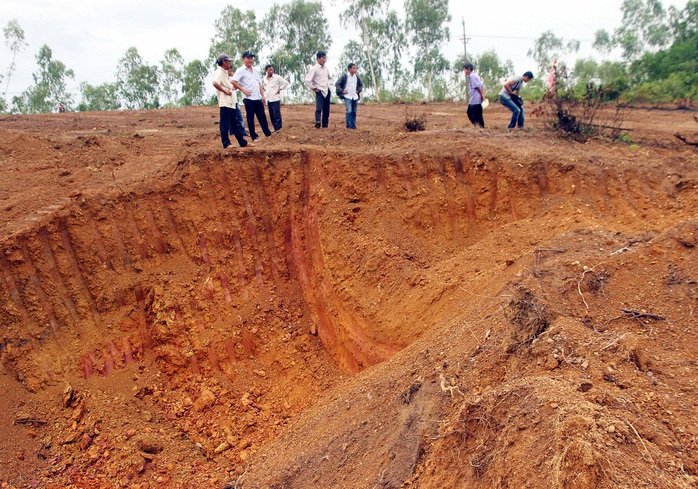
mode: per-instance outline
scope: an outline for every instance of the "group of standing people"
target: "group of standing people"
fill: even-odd
[[[212,83],[216,91],[220,113],[220,133],[223,147],[227,148],[231,144],[230,135],[235,137],[240,147],[246,147],[259,140],[255,127],[255,117],[265,137],[269,137],[282,128],[282,120],[280,107],[281,91],[288,87],[288,82],[276,73],[273,64],[268,64],[265,68],[266,75],[262,78],[253,68],[255,55],[247,50],[242,56],[242,65],[234,71],[231,67],[232,58],[224,53],[217,57],[217,66]],[[315,128],[328,128],[331,100],[331,84],[332,78],[326,65],[327,57],[326,52],[318,51],[316,55],[317,63],[309,70],[304,82],[315,94],[316,101],[315,120]],[[346,110],[345,120],[347,129],[356,129],[356,119],[358,104],[363,87],[363,83],[357,73],[357,66],[353,63],[349,63],[347,70],[335,83],[335,91],[337,96],[344,101]],[[236,94],[237,89],[242,92],[249,132],[245,130]],[[264,108],[266,104],[274,131],[271,131]],[[245,135],[252,138],[252,143],[244,139]]]
[[[281,91],[288,87],[288,82],[276,73],[272,64],[266,65],[263,79],[253,68],[255,55],[247,50],[242,56],[242,65],[234,71],[231,67],[232,59],[226,54],[218,55],[217,68],[214,74],[213,85],[216,89],[220,111],[220,131],[223,147],[227,148],[231,144],[230,135],[234,136],[242,148],[260,140],[255,128],[255,117],[264,135],[268,138],[283,127],[280,106]],[[304,80],[309,89],[315,93],[315,128],[328,128],[331,102],[331,86],[332,78],[326,64],[328,54],[319,50],[316,55],[317,63],[310,69]],[[335,93],[345,104],[346,129],[355,129],[358,104],[363,87],[363,83],[357,73],[357,65],[351,62],[335,84]],[[513,113],[508,129],[524,128],[524,110],[520,92],[521,87],[533,78],[532,72],[528,71],[521,76],[515,76],[506,82],[498,95],[501,104]],[[489,104],[481,77],[475,73],[473,63],[464,63],[463,69],[469,84],[470,95],[467,111],[468,120],[475,126],[485,127],[483,109]],[[245,130],[237,99],[236,90],[242,91],[249,133]],[[268,108],[273,131],[269,127],[265,111],[265,104]],[[248,143],[243,136],[251,137],[253,143]]]
[[[270,64],[266,66],[264,80],[253,67],[255,56],[252,52],[247,51],[242,54],[242,65],[234,71],[231,67],[232,58],[226,54],[219,55],[217,59],[217,67],[214,73],[213,84],[216,91],[220,113],[220,133],[223,147],[227,148],[231,144],[230,135],[235,137],[240,147],[247,147],[260,139],[255,127],[255,117],[264,136],[269,137],[282,128],[282,121],[280,107],[281,91],[288,86],[288,82],[280,76],[274,73],[274,67]],[[243,95],[243,102],[245,109],[248,133],[245,129],[236,93],[238,89]],[[273,130],[270,129],[265,110],[265,104],[268,108]],[[252,143],[245,140],[244,136],[251,137]]]

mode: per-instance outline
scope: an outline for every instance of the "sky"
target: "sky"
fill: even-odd
[[[259,21],[274,3],[283,4],[288,0],[238,0],[234,3],[222,0],[3,0],[0,12],[0,26],[5,27],[10,19],[16,19],[24,30],[28,45],[16,60],[16,68],[7,88],[7,102],[33,84],[32,74],[39,70],[34,57],[44,43],[51,48],[54,60],[59,60],[75,72],[75,80],[68,80],[68,88],[78,101],[80,82],[85,81],[93,85],[114,81],[118,62],[129,47],[135,46],[144,61],[151,65],[158,64],[166,50],[176,48],[187,62],[197,59],[206,60],[214,31],[214,22],[228,4],[243,10],[254,10]],[[502,61],[512,60],[517,74],[530,70],[536,72],[536,65],[526,54],[540,34],[549,30],[566,41],[574,39],[580,41],[579,57],[602,58],[591,47],[596,30],[603,28],[610,32],[621,24],[621,0],[588,0],[573,4],[556,0],[500,0],[494,4],[485,1],[473,2],[450,0],[450,41],[443,45],[442,51],[450,62],[463,53],[463,21],[465,25],[468,55],[477,55],[494,48]],[[358,36],[354,30],[341,28],[340,15],[345,8],[343,0],[323,1],[333,42],[328,51],[328,66],[335,74],[338,68],[336,64],[345,43]],[[0,97],[5,91],[8,80],[6,74],[13,57],[3,38],[0,47],[0,73],[6,77],[0,82]],[[687,0],[663,0],[664,6],[684,7]],[[391,0],[391,8],[404,15],[403,0]]]

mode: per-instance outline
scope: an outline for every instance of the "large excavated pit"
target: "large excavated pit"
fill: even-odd
[[[230,155],[208,150],[188,153],[147,181],[72,194],[54,206],[6,228],[0,260],[0,295],[4,300],[0,349],[3,367],[26,391],[7,400],[16,430],[28,426],[43,458],[27,470],[13,452],[4,469],[19,471],[5,479],[15,484],[71,483],[79,487],[160,487],[217,487],[246,473],[250,457],[291,428],[297,416],[313,407],[328,388],[340,397],[346,379],[385,362],[414,343],[429,358],[431,334],[462,319],[467,311],[501,312],[521,274],[541,275],[541,260],[574,249],[549,245],[562,236],[572,236],[584,245],[621,249],[629,241],[648,242],[661,231],[695,217],[696,196],[689,153],[662,167],[638,166],[611,152],[608,160],[579,148],[522,152],[480,140],[445,148],[450,136],[441,136],[445,147],[420,152],[418,145],[376,150],[274,147]],[[393,483],[414,476],[425,449],[423,440],[406,441],[399,436],[388,443],[412,447],[403,467],[394,471]],[[288,471],[272,485],[263,477],[272,469],[260,462],[251,487],[310,487],[313,483]],[[360,378],[382,375],[410,375],[410,362],[399,361]],[[379,476],[368,482],[319,479],[315,487],[373,487]],[[583,304],[591,289],[583,270],[577,285]],[[420,473],[432,476],[439,471],[428,465]],[[445,396],[436,376],[434,395]],[[352,378],[348,392],[359,389]],[[424,403],[424,413],[438,408]]]

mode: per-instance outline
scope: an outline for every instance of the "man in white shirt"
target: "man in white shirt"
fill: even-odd
[[[318,51],[316,55],[317,60],[317,64],[313,66],[306,76],[305,81],[307,86],[315,92],[316,99],[315,122],[315,128],[328,128],[331,95],[330,88],[331,75],[325,65],[327,58],[326,52]]]
[[[243,93],[243,102],[246,110],[246,114],[248,129],[253,141],[258,141],[259,138],[255,130],[254,118],[256,116],[262,130],[266,137],[273,135],[269,128],[264,107],[265,103],[265,97],[261,79],[259,75],[252,67],[254,61],[255,55],[246,50],[242,55],[243,65],[238,68],[233,76],[232,81],[234,87]]]
[[[357,74],[357,65],[351,62],[348,66],[348,71],[339,78],[335,85],[337,95],[344,101],[346,109],[346,127],[349,129],[356,129],[356,116],[358,103],[363,86],[361,79]]]
[[[220,113],[220,119],[219,126],[222,143],[225,149],[232,144],[228,135],[233,133],[241,148],[247,146],[248,144],[233,121],[235,106],[234,97],[234,89],[228,76],[228,71],[232,59],[227,54],[223,53],[217,57],[217,67],[214,73],[213,80],[213,85],[216,91]]]
[[[274,73],[274,67],[272,64],[268,64],[265,68],[266,75],[263,79],[264,90],[267,100],[267,104],[270,118],[274,131],[279,131],[282,127],[282,119],[280,109],[280,91],[288,87],[288,82],[283,78],[277,74]]]

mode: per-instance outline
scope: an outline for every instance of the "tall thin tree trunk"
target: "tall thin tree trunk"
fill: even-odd
[[[363,48],[368,60],[371,78],[371,82],[372,86],[377,102],[380,102],[380,96],[376,81],[373,62],[372,56],[370,50],[366,48],[366,44],[367,34],[366,29],[365,22],[363,22],[361,27],[362,31],[362,44]]]

